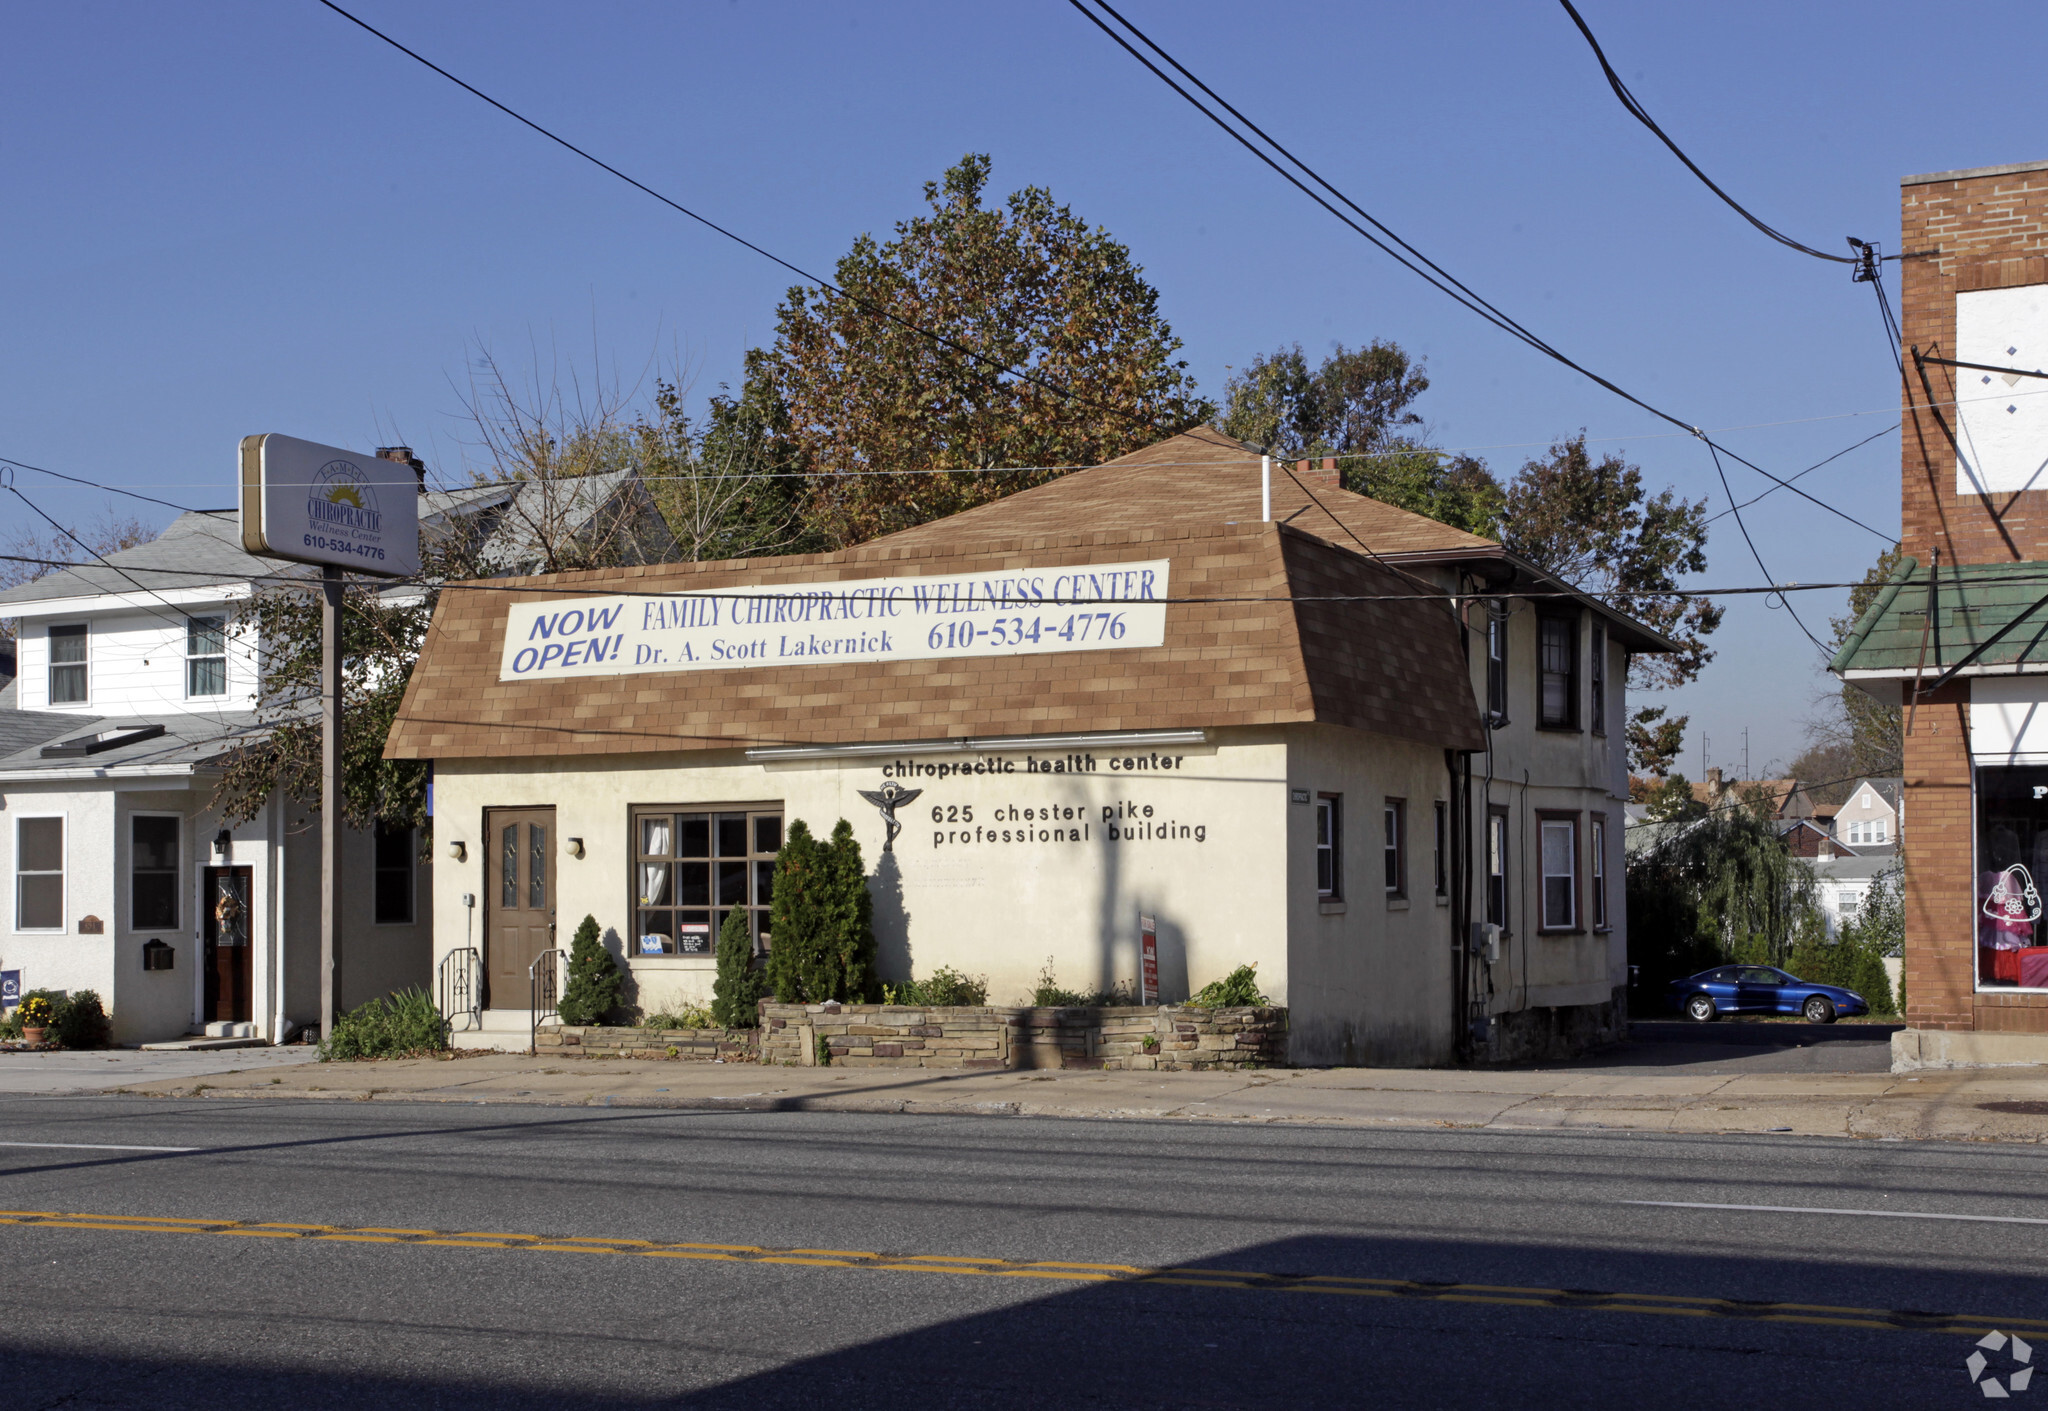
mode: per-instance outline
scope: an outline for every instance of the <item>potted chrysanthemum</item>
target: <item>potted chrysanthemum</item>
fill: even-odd
[[[48,1027],[53,1017],[53,1010],[48,1000],[40,995],[30,995],[20,1005],[17,1016],[21,1022],[23,1041],[38,1045],[45,1042]]]

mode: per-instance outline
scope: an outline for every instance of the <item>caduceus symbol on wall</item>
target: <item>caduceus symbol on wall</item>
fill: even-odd
[[[897,807],[909,804],[921,795],[922,789],[906,789],[894,780],[886,780],[878,791],[859,790],[860,797],[877,807],[886,824],[885,853],[893,852],[893,841],[903,827],[895,816]]]

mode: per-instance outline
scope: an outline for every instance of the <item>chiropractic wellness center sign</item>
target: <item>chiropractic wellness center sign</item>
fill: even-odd
[[[513,681],[714,669],[997,656],[1156,647],[1163,645],[1169,562],[1157,561],[1008,570],[943,577],[912,577],[730,588],[673,594],[598,596],[514,604],[508,613],[499,679]]]

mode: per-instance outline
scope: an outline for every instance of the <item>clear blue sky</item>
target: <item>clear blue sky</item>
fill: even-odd
[[[631,382],[657,351],[693,359],[706,393],[768,337],[787,275],[544,142],[309,0],[167,5],[77,2],[10,9],[0,151],[0,454],[198,505],[231,504],[236,439],[262,429],[357,446],[404,440],[452,472],[466,451],[461,395],[479,345],[524,368],[535,354],[587,369],[594,355]],[[1154,283],[1204,390],[1262,349],[1387,337],[1426,357],[1433,385],[1421,404],[1441,445],[1477,448],[1502,473],[1579,427],[1643,466],[1650,483],[1724,503],[1702,447],[1485,326],[1360,242],[1222,137],[1064,4],[357,3],[363,17],[639,177],[798,263],[824,270],[852,241],[916,210],[921,185],[970,149],[992,153],[998,190],[1036,182],[1128,243]],[[1557,345],[1699,426],[1784,475],[1892,423],[1899,398],[1871,294],[1842,271],[1769,244],[1721,206],[1618,107],[1562,9],[1547,3],[1222,4],[1127,0],[1130,17],[1404,236]],[[2005,7],[1988,33],[1981,7],[1895,3],[1646,5],[1587,0],[1582,8],[1641,100],[1720,181],[1781,229],[1832,251],[1851,233],[1895,245],[1901,174],[2041,158],[2048,9]],[[1784,612],[1733,599],[1713,667],[1667,702],[1712,739],[1712,762],[1738,768],[1745,726],[1755,767],[1794,754],[1821,676]],[[1758,547],[1776,578],[1817,582],[1861,575],[1880,543],[1782,492],[1749,512]],[[1897,437],[1886,437],[1801,483],[1887,531],[1897,526]],[[1708,585],[1755,584],[1759,572],[1725,518],[1711,540]],[[92,519],[106,500],[25,475],[20,483],[63,520]],[[1843,597],[1812,593],[1797,602],[1818,631]]]

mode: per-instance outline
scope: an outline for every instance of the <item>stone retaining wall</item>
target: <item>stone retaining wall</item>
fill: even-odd
[[[816,1065],[822,1038],[831,1064],[925,1068],[1179,1070],[1278,1066],[1286,1060],[1287,1011],[1270,1006],[1210,1010],[1187,1006],[1084,1008],[933,1007],[829,1004],[807,1005],[762,1004],[762,1061]]]
[[[1286,1062],[1287,1011],[1279,1007],[1247,1007],[1210,1010],[1189,1006],[1085,1008],[929,1007],[869,1005],[788,1005],[762,1003],[760,1029],[649,1030],[635,1027],[545,1026],[536,1035],[537,1053],[560,1057],[751,1061],[811,1066],[820,1063],[819,1039],[834,1065],[980,1069],[1212,1070],[1278,1066]]]
[[[716,1029],[655,1030],[636,1027],[589,1026],[543,1026],[535,1037],[537,1054],[566,1057],[658,1059],[754,1061],[759,1031]]]

